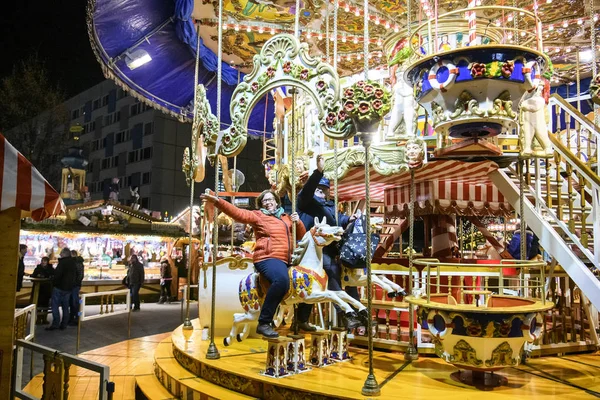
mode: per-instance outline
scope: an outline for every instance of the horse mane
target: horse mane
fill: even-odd
[[[310,235],[305,235],[297,245],[297,246],[292,255],[292,259],[291,266],[298,266],[301,260],[304,256],[308,248],[309,241],[310,239]]]

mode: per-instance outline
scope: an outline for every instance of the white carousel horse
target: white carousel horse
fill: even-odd
[[[327,290],[328,277],[323,267],[323,247],[341,239],[342,228],[329,226],[324,219],[321,223],[315,217],[315,225],[304,236],[298,244],[292,259],[292,266],[288,269],[291,283],[289,290],[281,304],[288,307],[297,303],[304,303],[313,304],[323,302],[333,302],[348,314],[354,312],[353,307],[364,314],[366,307],[343,291],[331,291]],[[262,289],[259,280],[259,273],[252,273],[240,281],[239,290],[240,303],[244,309],[245,313],[234,313],[234,321],[229,336],[224,339],[224,343],[227,347],[232,341],[234,337],[239,341],[245,340],[249,333],[249,324],[258,319],[266,291]],[[241,326],[242,330],[238,333]]]
[[[342,266],[341,281],[343,287],[367,287],[367,275],[365,269],[353,269]],[[380,287],[385,292],[388,297],[392,298],[401,295],[407,295],[403,288],[383,275],[379,275],[371,274],[372,283]],[[382,230],[383,218],[379,217],[371,217],[370,220],[371,228],[371,232]]]

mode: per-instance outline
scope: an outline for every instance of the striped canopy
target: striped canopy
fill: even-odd
[[[491,161],[469,162],[450,160],[428,162],[421,168],[415,171],[415,179],[417,183],[435,180],[466,183],[482,183],[489,182],[488,174],[498,169],[497,164]],[[384,192],[388,189],[398,188],[410,184],[410,172],[387,176],[381,175],[371,169],[370,197],[373,201],[384,202],[385,198]],[[339,199],[343,201],[365,199],[364,174],[364,167],[356,167],[340,180],[339,189]]]
[[[37,169],[0,134],[0,212],[15,207],[21,210],[23,216],[31,216],[34,220],[39,221],[49,217],[63,213],[66,209],[59,194],[44,178]]]

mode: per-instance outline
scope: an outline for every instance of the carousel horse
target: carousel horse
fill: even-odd
[[[289,269],[290,287],[281,304],[280,309],[287,308],[296,303],[305,303],[312,304],[324,302],[334,302],[343,310],[348,313],[354,312],[353,307],[364,317],[366,313],[366,307],[343,291],[331,291],[327,290],[328,277],[323,267],[323,248],[333,242],[341,240],[342,228],[329,226],[324,217],[321,223],[315,217],[315,225],[304,236],[297,246],[292,258],[292,265]],[[261,279],[259,273],[252,273],[240,281],[239,290],[239,299],[245,313],[234,313],[234,321],[229,336],[224,339],[224,343],[227,347],[235,337],[240,342],[248,336],[250,323],[258,319],[266,292],[264,288],[268,283]],[[238,333],[241,326],[242,330]]]
[[[359,268],[355,269],[342,266],[341,281],[343,287],[367,287],[367,278],[366,269]],[[388,297],[392,298],[406,295],[404,288],[389,279],[384,275],[371,274],[372,283],[381,288],[385,292]],[[371,233],[382,229],[383,225],[383,218],[379,217],[371,217],[370,221],[371,227]]]

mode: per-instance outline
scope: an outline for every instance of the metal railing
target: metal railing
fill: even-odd
[[[122,290],[99,292],[95,293],[86,293],[81,295],[79,300],[80,306],[78,316],[77,336],[76,349],[76,354],[79,354],[81,328],[83,322],[91,320],[124,314],[128,314],[128,338],[130,338],[131,328],[131,298],[129,289],[122,289]],[[91,298],[97,298],[100,297],[100,311],[98,314],[86,315],[86,301]],[[115,309],[115,296],[125,296],[125,304],[117,304]]]
[[[44,381],[42,387],[43,392],[42,399],[68,399],[69,395],[69,371],[71,364],[94,372],[99,373],[98,394],[98,400],[111,400],[114,390],[114,383],[109,381],[110,369],[108,366],[87,360],[40,345],[23,340],[17,340],[16,345],[15,372],[13,386],[14,398],[33,400],[40,400],[36,397],[23,391],[22,384],[23,354],[25,349],[38,353],[43,355],[44,363]]]

